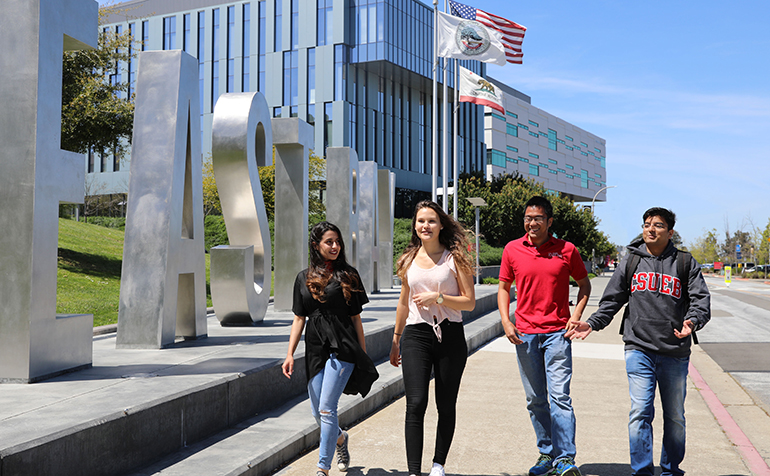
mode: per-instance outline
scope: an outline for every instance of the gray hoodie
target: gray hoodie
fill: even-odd
[[[677,250],[670,241],[662,254],[656,258],[648,252],[641,239],[628,246],[628,252],[642,256],[629,289],[626,274],[626,263],[630,255],[623,259],[613,274],[601,299],[598,310],[586,320],[593,330],[600,330],[607,326],[625,303],[629,302],[629,314],[624,326],[623,338],[626,350],[641,350],[672,357],[689,357],[692,338],[679,339],[674,334],[674,328],[681,330],[684,320],[689,319],[693,322],[695,330],[701,329],[710,319],[710,295],[699,265],[693,257],[691,262],[689,277],[680,281],[677,275]],[[689,286],[689,307],[683,298],[682,286]]]

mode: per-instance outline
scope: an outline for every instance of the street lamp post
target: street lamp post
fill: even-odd
[[[480,284],[479,250],[479,233],[480,211],[480,207],[487,206],[487,204],[483,198],[479,197],[468,197],[467,199],[475,208],[475,232],[476,262],[476,285]]]
[[[606,186],[599,189],[594,196],[592,200],[591,210],[592,214],[593,217],[594,213],[594,205],[596,198],[598,195],[598,194],[607,189],[612,188],[616,188],[616,186]]]

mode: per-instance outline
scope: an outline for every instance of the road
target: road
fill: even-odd
[[[761,281],[739,280],[733,279],[729,286],[725,284],[723,277],[705,277],[712,295],[712,321],[698,333],[701,346],[718,365],[761,401],[761,405],[765,411],[770,413],[770,284]]]

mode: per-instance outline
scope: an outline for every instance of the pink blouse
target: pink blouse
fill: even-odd
[[[440,342],[442,336],[438,325],[447,318],[450,322],[462,322],[462,312],[437,303],[427,306],[417,306],[413,301],[413,295],[425,292],[439,292],[446,296],[459,296],[460,292],[458,283],[457,270],[451,253],[446,249],[437,264],[428,269],[424,269],[412,262],[406,274],[408,285],[410,289],[409,298],[409,310],[406,325],[425,323],[432,325]]]

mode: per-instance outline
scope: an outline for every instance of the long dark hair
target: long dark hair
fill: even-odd
[[[412,224],[412,235],[409,243],[397,262],[397,274],[402,281],[406,282],[406,273],[414,258],[422,245],[421,241],[415,229],[417,212],[425,208],[430,208],[438,215],[442,228],[438,236],[439,241],[452,255],[458,270],[466,274],[473,274],[473,268],[466,250],[468,242],[466,233],[461,224],[445,213],[439,205],[432,201],[425,200],[418,203],[415,208]]]
[[[312,296],[321,303],[326,301],[325,289],[329,282],[333,278],[340,283],[345,300],[349,303],[353,292],[361,290],[358,274],[355,269],[347,262],[343,237],[341,232],[337,226],[327,221],[322,221],[313,227],[309,234],[310,265],[307,272],[306,285]],[[340,243],[340,250],[336,259],[327,263],[318,249],[324,234],[330,230],[338,235]]]

